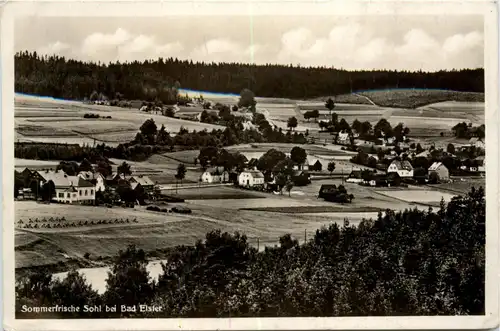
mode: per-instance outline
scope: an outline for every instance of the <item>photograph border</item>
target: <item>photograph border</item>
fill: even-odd
[[[3,293],[4,329],[9,330],[172,330],[176,329],[203,330],[241,330],[254,329],[265,330],[388,329],[483,329],[496,327],[498,323],[498,258],[499,182],[498,171],[499,121],[498,108],[499,104],[498,23],[498,8],[496,3],[483,1],[455,2],[432,1],[398,2],[377,1],[363,2],[358,1],[340,2],[299,2],[285,1],[288,3],[223,1],[215,2],[149,2],[143,3],[132,1],[110,2],[85,2],[62,1],[40,3],[16,2],[6,3],[2,9],[0,45],[1,57],[2,100],[3,242]],[[159,17],[175,15],[193,16],[232,15],[246,17],[253,15],[301,15],[322,16],[330,15],[484,15],[485,121],[486,125],[486,171],[488,178],[486,185],[486,245],[485,316],[344,317],[276,318],[146,319],[61,319],[56,320],[40,319],[15,319],[15,293],[14,228],[13,179],[14,157],[14,23],[16,18],[34,15],[52,17],[86,17],[90,16],[109,17]]]

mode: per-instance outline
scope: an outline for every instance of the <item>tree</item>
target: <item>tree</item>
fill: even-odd
[[[237,105],[233,105],[232,107],[232,111],[235,112],[239,110],[238,106]]]
[[[293,181],[290,181],[290,180],[286,183],[285,188],[289,195],[290,198],[291,195],[291,191],[294,185]]]
[[[120,250],[109,272],[106,282],[106,291],[104,294],[104,302],[109,306],[115,306],[120,307],[121,305],[134,306],[150,302],[154,293],[153,283],[146,268],[148,263],[145,252],[141,249],[137,249],[135,245],[131,245],[124,251]],[[128,313],[121,313],[123,317],[131,314]]]
[[[105,177],[109,176],[112,172],[112,168],[110,164],[108,162],[104,161],[100,161],[98,162],[97,163],[97,167],[96,171],[102,175],[104,177]]]
[[[88,159],[85,158],[81,163],[79,166],[78,171],[78,172],[87,171],[91,171],[93,170],[92,165],[88,160]]]
[[[379,120],[379,122],[375,125],[374,129],[375,137],[380,138],[380,137],[384,137],[388,138],[393,136],[393,131],[391,126],[389,122],[384,118],[383,118]]]
[[[360,134],[361,134],[362,130],[362,123],[357,119],[355,119],[352,124],[352,129],[356,132]]]
[[[282,152],[275,149],[270,149],[264,154],[260,157],[257,163],[257,168],[262,171],[266,174],[267,178],[269,178],[270,173],[271,173],[276,165],[281,161],[286,159],[286,155]]]
[[[198,159],[202,168],[206,168],[209,164],[214,165],[216,161],[219,154],[219,151],[217,147],[212,146],[202,147],[199,154]]]
[[[416,153],[419,154],[423,152],[424,151],[421,145],[419,144],[421,143],[417,143],[416,148]]]
[[[250,90],[246,88],[242,90],[240,94],[240,98],[237,105],[239,108],[246,107],[244,108],[249,108],[253,110],[255,110],[256,103],[255,98],[255,94]]]
[[[70,270],[63,280],[56,279],[52,287],[53,299],[54,303],[63,306],[70,304],[76,307],[83,307],[86,305],[90,307],[102,304],[101,303],[101,299],[99,295],[86,280],[82,274],[75,270]],[[82,308],[77,312],[71,313],[72,316],[79,317],[89,317],[89,312],[84,312]],[[94,315],[91,312],[90,316]],[[98,316],[97,312],[95,316]]]
[[[135,203],[138,199],[138,198],[135,191],[131,188],[131,186],[128,181],[119,179],[116,189],[116,192],[121,200],[128,203]]]
[[[351,132],[351,128],[350,126],[344,118],[342,118],[338,124],[337,129],[339,131],[347,132]]]
[[[362,137],[367,135],[371,132],[372,128],[372,126],[370,122],[366,121],[362,123],[361,128],[361,132],[359,132]]]
[[[290,117],[287,122],[287,127],[291,129],[292,130],[296,128],[298,124],[298,122],[296,118],[297,117]]]
[[[447,152],[450,154],[455,154],[455,148],[453,144],[451,143],[450,142],[447,146]]]
[[[157,132],[157,127],[154,120],[152,119],[148,119],[142,124],[140,128],[140,132],[145,136],[148,137],[155,136]]]
[[[330,173],[330,175],[332,174],[335,169],[336,165],[334,161],[330,161],[328,164],[328,167],[327,168]]]
[[[182,185],[182,181],[185,177],[187,171],[186,166],[182,163],[180,163],[177,168],[177,172],[175,176],[176,180],[180,180]],[[176,188],[177,190],[177,186],[176,184]],[[177,191],[176,192],[177,194]]]
[[[335,104],[333,100],[331,98],[327,98],[329,99],[325,102],[325,107],[329,110],[330,114],[330,116],[332,111],[335,107]]]
[[[291,160],[295,163],[299,165],[300,165],[304,164],[307,159],[307,155],[306,150],[300,147],[296,146],[292,148],[290,155]]]
[[[48,181],[42,185],[40,193],[43,201],[50,201],[55,197],[56,193],[55,185],[53,181],[51,180]]]
[[[132,174],[131,168],[129,164],[128,163],[124,161],[122,164],[117,167],[117,172],[119,175],[122,174],[127,176]]]

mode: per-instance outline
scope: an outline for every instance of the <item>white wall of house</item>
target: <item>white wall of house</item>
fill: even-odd
[[[254,178],[252,174],[247,172],[242,172],[238,177],[238,182],[240,186],[248,186],[263,185],[264,183],[264,178]]]
[[[219,183],[226,182],[229,180],[229,176],[228,172],[223,172],[222,174],[218,175],[212,174],[209,172],[204,172],[201,177],[202,182],[209,183]]]
[[[396,172],[401,177],[413,177],[413,168],[412,170],[400,169],[394,164],[390,164],[387,170],[388,173],[392,172]]]
[[[68,186],[63,188],[56,188],[56,193],[55,200],[59,202],[66,203],[77,203],[86,201],[90,202],[95,200],[95,194],[96,190],[95,187],[75,187],[76,192],[71,192],[71,190],[68,190]]]

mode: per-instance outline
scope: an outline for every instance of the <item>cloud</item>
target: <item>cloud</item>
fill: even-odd
[[[194,61],[215,62],[252,62],[252,57],[261,50],[261,46],[256,44],[252,45],[245,45],[244,43],[240,43],[224,38],[218,38],[209,40],[197,46],[189,53],[188,58]]]
[[[36,50],[42,54],[59,54],[79,59],[105,62],[114,61],[139,61],[161,57],[174,57],[206,62],[254,62],[258,64],[275,63],[309,66],[321,66],[351,69],[423,70],[430,71],[445,69],[483,67],[484,47],[484,34],[475,30],[463,33],[440,33],[438,37],[426,31],[426,27],[400,29],[396,31],[384,32],[365,23],[351,22],[319,31],[300,26],[271,36],[263,35],[254,36],[255,43],[250,43],[246,34],[241,37],[216,37],[201,42],[202,36],[192,31],[191,40],[175,39],[180,33],[161,41],[158,35],[147,33],[136,33],[120,28],[110,33],[91,33],[76,44],[67,44],[59,41],[50,43]]]
[[[55,42],[50,44],[39,48],[37,51],[37,53],[44,55],[62,54],[69,50],[71,46],[68,44],[58,41]]]
[[[384,36],[376,36],[371,29],[356,23],[336,26],[325,36],[315,37],[311,30],[304,28],[297,28],[283,33],[277,59],[283,63],[333,67],[348,69],[371,69],[414,70],[435,71],[435,70],[483,66],[483,37],[482,33],[475,31],[465,34],[456,34],[441,41],[433,37],[423,29],[411,29],[402,35],[401,41],[397,42]]]

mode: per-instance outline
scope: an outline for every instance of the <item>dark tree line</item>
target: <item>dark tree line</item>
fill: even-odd
[[[245,235],[212,231],[192,246],[178,246],[169,251],[167,263],[157,281],[151,278],[146,269],[147,258],[145,252],[132,246],[119,253],[108,275],[106,292],[101,296],[87,285],[81,275],[71,272],[66,280],[53,280],[48,273],[40,272],[21,279],[16,286],[16,304],[17,318],[31,316],[20,312],[22,305],[36,306],[100,304],[133,306],[142,303],[164,307],[162,312],[149,315],[137,312],[61,315],[59,317],[258,317],[326,316],[394,316],[417,315],[483,315],[485,306],[485,197],[483,188],[471,190],[467,195],[455,197],[446,206],[443,201],[436,211],[409,210],[398,212],[388,210],[376,219],[365,220],[353,227],[346,219],[342,227],[334,223],[327,228],[319,229],[310,240],[302,244],[287,234],[279,239],[279,245],[259,252],[250,245]]]
[[[151,100],[159,99],[169,103],[176,95],[181,82],[184,88],[206,91],[240,93],[245,87],[262,97],[278,97],[303,98],[350,93],[355,91],[396,88],[417,88],[440,89],[475,92],[484,92],[484,69],[469,69],[428,73],[424,72],[370,71],[349,71],[324,67],[309,68],[289,65],[256,65],[236,63],[197,63],[170,58],[162,58],[140,62],[104,64],[78,61],[57,56],[41,56],[36,53],[24,51],[15,54],[15,88],[16,92],[50,96],[58,98],[81,99],[88,98],[96,91],[110,98],[118,96],[131,100]]]

